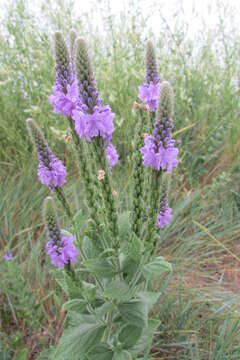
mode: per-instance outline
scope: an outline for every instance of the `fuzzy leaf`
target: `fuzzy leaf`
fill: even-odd
[[[122,301],[127,300],[129,295],[130,290],[128,285],[124,282],[119,280],[115,280],[106,286],[106,287],[104,291],[104,296],[110,299],[111,299]]]
[[[138,293],[138,297],[144,302],[146,303],[148,310],[149,312],[158,300],[161,294],[160,293],[150,292],[145,292],[143,291]]]
[[[111,349],[107,344],[101,343],[92,349],[88,357],[88,360],[112,360],[114,355],[113,351]]]
[[[138,261],[141,257],[142,251],[143,253],[143,244],[141,240],[134,234],[133,235],[133,236],[129,246],[129,252],[130,256],[133,260]]]
[[[83,281],[82,282],[82,288],[83,286],[85,296],[87,297],[89,301],[93,301],[95,297],[96,293],[96,286],[93,284]]]
[[[122,241],[126,241],[128,240],[131,228],[130,225],[130,213],[129,211],[125,211],[119,215],[119,221],[118,219],[119,227],[119,234],[120,238]]]
[[[168,262],[162,257],[157,257],[151,262],[143,266],[142,272],[143,272],[144,277],[148,280],[152,280],[159,276],[160,275],[165,272],[171,272],[172,270],[172,265]]]
[[[144,328],[142,334],[137,343],[130,351],[133,355],[136,355],[140,353],[146,349],[151,343],[153,339],[154,334],[158,327],[160,323],[160,320],[150,319],[148,323],[148,326]]]
[[[76,231],[79,231],[83,226],[84,221],[84,217],[82,209],[81,209],[75,214],[74,219],[74,221],[76,229]]]
[[[63,310],[72,311],[81,312],[86,308],[86,304],[87,304],[85,300],[81,299],[73,299],[64,303],[62,307]]]
[[[101,320],[106,314],[108,312],[114,308],[114,306],[112,302],[111,301],[107,301],[109,302],[106,302],[101,306],[95,309],[95,311],[97,319]]]
[[[100,254],[101,250],[97,247],[96,242],[97,241],[93,241],[90,237],[86,236],[85,235],[83,239],[82,248],[84,253],[88,260],[89,259],[96,258]]]
[[[114,354],[113,360],[132,360],[132,356],[130,352],[129,354],[129,352],[125,350],[121,350],[121,351]]]
[[[57,347],[55,355],[52,359],[66,359],[70,358],[72,360],[81,360],[85,359],[85,355],[90,352],[90,350],[100,342],[105,329],[105,325],[100,325],[96,323],[83,323],[77,327],[74,327],[66,330],[63,334],[59,344]]]
[[[140,300],[132,300],[132,301],[121,303],[118,307],[121,317],[129,323],[136,326],[141,327],[147,326],[148,320],[148,311],[146,303]]]
[[[114,269],[111,263],[106,260],[107,259],[101,259],[95,258],[93,259],[89,259],[84,261],[83,264],[89,272],[94,274],[99,275],[103,277],[110,278],[114,276]]]
[[[135,325],[126,325],[121,331],[119,335],[118,339],[122,344],[124,348],[125,349],[129,349],[133,347],[136,344],[142,333],[142,328],[134,326]]]

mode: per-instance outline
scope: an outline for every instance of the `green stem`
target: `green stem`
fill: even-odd
[[[58,199],[62,205],[65,212],[70,221],[72,222],[72,215],[69,204],[66,198],[62,188],[60,187],[55,187],[54,190],[58,198]]]
[[[152,170],[152,172],[150,188],[151,189],[149,201],[148,218],[147,228],[145,238],[145,240],[148,246],[152,248],[152,245],[155,244],[155,240],[154,236],[156,232],[157,228],[156,224],[157,220],[157,214],[159,205],[160,197],[160,188],[161,184],[162,172],[160,171]]]
[[[132,200],[133,198],[132,207],[132,214],[131,218],[132,230],[139,238],[142,225],[143,213],[144,209],[143,198],[144,176],[144,168],[142,162],[142,156],[140,152],[140,148],[144,145],[143,128],[144,130],[144,114],[142,109],[139,109],[139,114],[138,121],[134,143],[133,154],[132,159],[133,171],[132,175],[133,179],[133,187]]]

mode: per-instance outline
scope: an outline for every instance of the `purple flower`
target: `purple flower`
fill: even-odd
[[[178,156],[178,148],[174,147],[175,143],[171,136],[171,132],[173,127],[173,94],[172,89],[169,83],[165,81],[161,85],[159,95],[158,108],[153,134],[145,138],[144,145],[140,150],[143,156],[143,164],[147,167],[151,167],[155,170],[162,170],[167,171],[171,173],[174,167],[178,166],[177,154]]]
[[[138,96],[141,101],[149,106],[149,110],[152,112],[156,110],[157,108],[157,101],[159,93],[160,83],[160,82],[155,83],[151,81],[150,83],[143,83],[143,84],[139,86],[139,89]]]
[[[160,202],[160,209],[157,218],[157,224],[158,228],[162,229],[166,227],[170,221],[172,215],[171,212],[172,212],[171,208],[168,207],[168,197],[166,192],[164,192]]]
[[[72,264],[76,263],[79,252],[77,248],[75,247],[74,242],[74,236],[67,236],[62,233],[61,234],[61,239],[57,241],[51,240],[46,244],[46,249],[50,257],[52,265],[61,269],[63,269],[65,265],[69,263]]]
[[[6,253],[3,258],[4,258],[5,261],[9,261],[12,260],[13,256],[12,253],[8,251],[7,253],[6,251]]]
[[[157,142],[156,141],[153,136],[145,137],[145,144],[140,150],[143,156],[143,162],[144,166],[152,168],[159,171],[160,169],[167,170],[170,174],[172,171],[172,169],[178,165],[177,154],[178,156],[178,149],[174,147],[174,140],[169,141],[165,148],[161,141]]]
[[[63,90],[62,86],[59,85],[57,81],[53,88],[53,95],[49,96],[49,101],[53,107],[54,112],[56,113],[60,113],[64,116],[70,117],[72,115],[72,111],[75,109],[77,104],[78,104],[79,100],[77,81],[75,81],[77,80],[73,81],[71,85],[67,83],[66,90],[66,94]]]
[[[100,136],[105,139],[111,138],[114,131],[114,126],[113,121],[115,114],[111,112],[110,106],[102,106],[104,107],[95,106],[93,113],[91,114],[85,112],[81,109],[75,110],[73,112],[73,116],[72,116],[75,121],[75,129],[79,137],[79,138],[83,138],[88,140],[88,142],[92,138]]]
[[[157,224],[158,228],[162,229],[166,227],[169,223],[172,216],[171,211],[172,211],[171,208],[168,207],[162,211],[159,212],[157,218]]]
[[[39,179],[42,184],[48,185],[49,189],[51,190],[56,187],[62,187],[65,182],[66,174],[67,176],[66,168],[59,159],[54,156],[54,155],[50,154],[49,158],[50,158],[48,162],[44,161],[45,162],[42,161],[40,156],[39,155],[38,175]]]
[[[110,169],[116,165],[118,161],[118,154],[114,145],[110,143],[110,144],[106,146],[106,155],[109,163]]]

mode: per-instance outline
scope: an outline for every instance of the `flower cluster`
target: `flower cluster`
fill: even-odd
[[[66,168],[58,158],[54,156],[49,147],[46,140],[43,135],[40,129],[33,119],[27,119],[27,126],[29,134],[36,149],[38,156],[39,163],[38,168],[38,176],[41,183],[47,185],[51,191],[52,190],[57,187],[62,187],[65,182],[66,174],[67,176]]]
[[[46,244],[46,249],[50,257],[52,265],[61,269],[64,268],[65,265],[70,264],[68,263],[73,264],[77,262],[77,258],[79,253],[77,248],[75,247],[74,242],[74,236],[67,236],[61,233],[61,237],[60,240],[52,239]]]
[[[177,154],[178,156],[178,149],[174,146],[175,142],[171,136],[171,131],[173,127],[173,122],[172,118],[173,114],[173,96],[171,86],[166,80],[161,86],[159,98],[159,102],[157,115],[155,123],[155,128],[153,134],[149,136],[144,139],[144,146],[140,150],[143,156],[143,164],[147,167],[151,167],[156,170],[160,170],[167,171],[171,173],[174,167],[178,166]]]
[[[155,53],[154,48],[152,42],[148,41],[146,48],[146,82],[145,82],[139,86],[139,90],[138,95],[139,98],[143,103],[148,105],[149,107],[150,112],[154,112],[157,108],[157,102],[159,93],[160,83],[160,78],[157,71],[157,66]]]
[[[54,113],[60,113],[64,116],[71,117],[73,111],[79,103],[79,98],[77,82],[75,78],[74,64],[70,59],[66,44],[63,37],[61,33],[57,32],[55,34],[55,47],[56,69],[56,81],[53,87],[53,95],[49,96],[49,101],[53,107]]]
[[[166,227],[169,223],[171,219],[172,213],[172,209],[168,207],[168,198],[166,194],[161,198],[160,210],[157,217],[157,224],[158,228],[162,229]]]
[[[150,83],[144,83],[139,86],[139,89],[138,96],[141,101],[149,106],[149,108],[150,112],[154,112],[156,110],[157,106],[157,101],[159,92],[160,82],[155,83],[151,81]]]
[[[41,156],[39,156],[38,175],[39,179],[41,183],[47,185],[51,191],[54,187],[62,187],[65,182],[66,174],[67,176],[66,168],[59,159],[56,158],[53,154],[49,153],[48,156],[48,162],[46,163],[45,161],[41,160]]]
[[[57,81],[53,87],[53,95],[49,96],[49,101],[53,107],[53,111],[56,113],[59,113],[67,117],[71,117],[73,111],[79,103],[78,89],[76,80],[74,80],[71,84],[67,84],[66,87],[66,92],[64,92],[62,87]]]
[[[60,230],[59,224],[55,208],[55,205],[51,197],[47,197],[44,201],[43,209],[43,213],[46,230],[46,235],[49,240],[46,245],[46,249],[50,257],[51,262],[54,266],[62,269],[66,265],[70,265],[76,263],[79,252],[78,251],[74,244],[74,236],[70,234],[67,236],[64,232]]]
[[[90,141],[92,138],[100,136],[106,140],[111,139],[112,135],[114,131],[114,127],[113,120],[115,115],[111,111],[110,106],[94,106],[93,113],[89,113],[85,112],[83,108],[77,109],[73,111],[73,118],[75,122],[75,129],[80,139],[81,138]]]
[[[116,165],[118,161],[118,154],[114,145],[110,143],[110,144],[106,146],[106,155],[109,163],[110,169]]]
[[[170,140],[164,147],[161,141],[156,142],[153,136],[148,136],[150,137],[145,138],[145,144],[140,150],[143,156],[143,162],[144,166],[148,167],[152,167],[154,169],[159,171],[160,169],[167,170],[170,174],[174,167],[178,166],[177,154],[178,156],[178,149],[174,147],[174,140]]]

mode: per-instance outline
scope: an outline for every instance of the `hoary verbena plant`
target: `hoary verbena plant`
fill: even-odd
[[[69,125],[72,137],[86,204],[84,215],[80,208],[75,215],[63,189],[67,182],[67,171],[61,160],[52,151],[39,127],[32,118],[27,120],[27,127],[38,157],[38,176],[41,183],[48,186],[50,194],[43,202],[43,215],[46,231],[46,252],[56,273],[56,279],[68,297],[63,307],[67,312],[63,333],[57,347],[49,350],[49,358],[58,360],[70,358],[73,360],[147,359],[155,332],[159,325],[159,321],[149,316],[150,311],[159,298],[159,293],[153,291],[153,281],[163,273],[171,272],[171,265],[162,257],[157,255],[157,244],[160,237],[160,231],[167,226],[171,218],[171,210],[168,204],[168,178],[178,163],[177,157],[178,151],[172,138],[173,118],[173,92],[169,82],[160,80],[153,44],[149,41],[146,47],[146,80],[139,88],[140,103],[134,102],[136,125],[136,133],[132,150],[132,206],[130,210],[131,216],[126,213],[119,213],[116,202],[118,194],[112,185],[112,173],[118,161],[117,151],[112,142],[114,130],[114,115],[109,105],[104,105],[95,81],[92,63],[87,44],[84,39],[78,39],[73,29],[70,33],[69,46],[59,31],[54,36],[56,69],[56,81],[49,100],[54,112],[62,115]],[[58,218],[54,197],[65,212],[67,229],[62,229]]]

